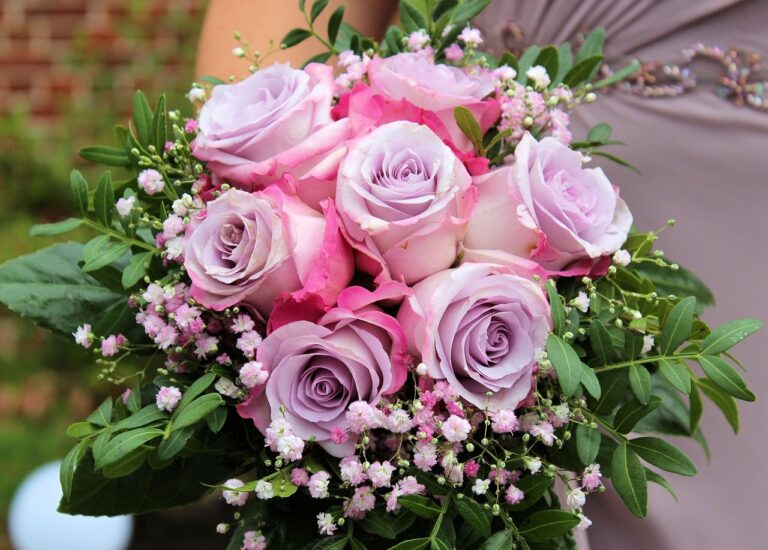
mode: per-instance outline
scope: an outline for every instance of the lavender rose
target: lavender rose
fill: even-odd
[[[239,304],[249,304],[265,317],[270,313],[277,298],[283,293],[299,294],[298,299],[310,293],[328,306],[333,305],[340,290],[344,288],[351,278],[353,267],[351,252],[340,234],[332,205],[328,205],[324,216],[274,185],[253,194],[233,188],[207,204],[207,208],[192,216],[183,241],[184,265],[192,282],[191,295],[205,307],[220,310]]]
[[[550,270],[559,270],[576,261],[583,260],[587,272],[594,259],[616,252],[626,240],[632,221],[632,216],[626,204],[600,168],[586,169],[582,167],[582,155],[550,137],[537,141],[527,133],[516,148],[514,165],[501,167],[474,180],[479,192],[478,202],[463,244],[469,251],[467,258],[506,264],[510,261],[509,255],[529,257]]]
[[[499,109],[496,100],[485,100],[495,90],[490,73],[472,74],[460,68],[442,64],[436,64],[431,58],[418,53],[402,53],[386,58],[374,57],[367,68],[372,90],[391,100],[405,100],[419,108],[434,112],[446,128],[452,141],[458,149],[467,152],[472,150],[471,144],[466,136],[459,130],[454,117],[454,108],[461,106],[468,108],[486,131],[493,124],[499,115]]]
[[[302,198],[316,206],[322,198],[332,195],[338,163],[345,150],[340,145],[346,137],[348,122],[331,120],[331,105],[334,93],[333,72],[330,66],[310,63],[304,70],[291,69],[288,64],[277,64],[256,72],[242,82],[216,86],[210,99],[204,104],[199,116],[199,133],[193,144],[194,156],[208,162],[208,168],[218,176],[247,190],[255,189],[274,181],[287,171],[299,180]]]
[[[362,253],[358,255],[358,268],[376,276],[379,282],[392,278],[403,279],[408,285],[451,265],[457,256],[457,243],[461,240],[475,197],[468,172],[453,153],[429,128],[410,122],[399,121],[383,125],[351,146],[339,169],[336,199],[340,217],[354,247]]]
[[[420,356],[432,378],[446,381],[468,402],[478,407],[488,406],[490,410],[513,409],[525,399],[532,387],[532,375],[539,351],[543,349],[551,326],[549,306],[541,287],[530,280],[532,272],[526,273],[520,268],[515,272],[510,268],[481,264],[466,263],[457,268],[435,274],[416,285],[411,296],[402,303],[397,317],[407,337],[409,352]]]
[[[270,334],[258,348],[257,359],[270,374],[265,386],[256,386],[247,400],[238,407],[240,416],[252,419],[263,433],[272,420],[284,418],[291,425],[295,434],[305,440],[314,437],[327,452],[339,458],[353,452],[354,444],[352,437],[343,443],[332,440],[332,431],[343,432],[349,428],[346,413],[351,402],[362,401],[372,405],[377,404],[383,395],[396,392],[402,385],[406,377],[408,356],[405,350],[405,337],[398,322],[374,305],[378,296],[359,287],[349,287],[339,297],[339,307],[331,310],[317,323],[298,321],[282,326]]]

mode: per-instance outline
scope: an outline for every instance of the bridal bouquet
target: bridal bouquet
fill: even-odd
[[[736,402],[755,400],[734,365],[731,347],[761,327],[759,320],[736,321],[711,329],[698,316],[714,299],[697,278],[653,249],[660,231],[634,232],[631,211],[594,159],[622,160],[604,149],[616,143],[605,123],[576,140],[569,129],[569,113],[636,69],[601,72],[603,32],[593,31],[573,53],[570,45],[531,47],[518,58],[507,52],[498,59],[481,51],[483,38],[469,23],[489,0],[402,0],[400,26],[392,26],[381,43],[362,36],[343,21],[343,6],[331,14],[327,30],[315,27],[327,0],[299,2],[308,26],[288,33],[280,47],[316,38],[328,49],[299,69],[266,61],[243,44],[234,53],[253,62],[251,77],[226,83],[213,79],[189,92],[199,111],[192,119],[136,93],[131,126],[115,128],[116,146],[85,147],[82,157],[112,167],[94,185],[74,170],[70,182],[79,217],[32,228],[32,235],[51,236],[77,229],[91,240],[58,244],[0,265],[0,299],[13,310],[73,340],[96,355],[101,377],[116,389],[91,416],[67,430],[77,443],[61,464],[62,512],[91,515],[139,513],[191,502],[211,492],[233,507],[232,520],[215,528],[232,536],[229,549],[298,548],[336,549],[575,548],[572,532],[592,523],[581,511],[588,495],[611,487],[637,517],[647,512],[647,482],[672,488],[658,470],[692,477],[697,469],[684,453],[660,435],[691,437],[707,447],[698,425],[705,397],[721,409],[735,431],[739,427]]]

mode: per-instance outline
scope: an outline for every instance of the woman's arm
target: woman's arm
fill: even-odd
[[[266,53],[269,49],[269,40],[273,39],[279,50],[279,42],[290,29],[297,27],[306,28],[306,23],[296,1],[282,0],[211,0],[203,26],[197,54],[196,75],[226,78],[231,75],[242,76],[247,74],[249,63],[232,55],[232,49],[238,45],[233,36],[234,31],[239,31],[244,40],[248,41],[252,51]],[[347,5],[344,21],[359,29],[363,35],[382,36],[395,13],[397,4],[394,0],[331,0],[315,25],[325,33],[328,18],[335,8],[343,3]],[[310,38],[299,45],[284,51],[278,51],[265,62],[270,64],[276,61],[289,62],[296,67],[323,49],[317,40]],[[307,10],[312,2],[307,1]]]

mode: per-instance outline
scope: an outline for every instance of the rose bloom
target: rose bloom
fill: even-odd
[[[327,203],[324,215],[273,185],[260,192],[252,193],[231,189],[207,204],[206,209],[192,215],[184,237],[184,265],[192,282],[191,295],[205,307],[220,310],[239,304],[250,305],[265,317],[270,313],[280,293],[291,293],[297,299],[305,299],[309,294],[327,306],[333,305],[338,294],[351,279],[353,268],[351,252],[340,234],[332,204]]]
[[[372,91],[392,100],[405,100],[419,108],[434,112],[445,127],[451,140],[457,148],[465,152],[471,151],[472,146],[469,140],[457,126],[454,116],[454,108],[461,106],[470,110],[480,124],[483,130],[489,129],[497,119],[500,111],[496,99],[486,99],[495,90],[490,74],[482,73],[474,75],[461,68],[435,63],[432,59],[416,53],[401,53],[387,58],[375,56],[368,65],[368,74]]]
[[[351,403],[361,400],[375,406],[383,395],[398,391],[406,378],[409,360],[405,347],[405,337],[398,322],[374,305],[377,300],[403,295],[398,289],[392,294],[392,285],[403,286],[391,281],[372,293],[360,287],[348,287],[339,297],[339,306],[331,310],[317,323],[296,321],[277,328],[263,342],[257,350],[257,359],[270,372],[267,384],[253,388],[248,399],[237,408],[243,418],[251,418],[263,434],[273,419],[284,418],[292,426],[295,434],[305,440],[313,436],[327,452],[336,457],[343,457],[353,452],[355,442],[351,437],[343,443],[334,443],[332,437],[333,428],[347,429],[346,411]]]
[[[193,144],[193,154],[199,159],[207,162],[207,167],[219,177],[247,190],[255,189],[274,181],[287,171],[296,178],[298,189],[303,199],[314,207],[333,193],[338,163],[345,150],[340,146],[347,136],[347,120],[331,121],[331,110],[334,88],[332,67],[321,64],[310,64],[303,70],[292,69],[288,64],[277,64],[260,70],[240,82],[215,87],[210,98],[201,109],[199,117],[199,133]]]
[[[550,270],[559,270],[580,259],[585,266],[581,273],[589,271],[594,259],[611,254],[619,249],[626,240],[633,219],[626,204],[600,168],[582,168],[582,155],[550,136],[537,142],[530,134],[526,134],[516,148],[514,165],[502,167],[474,179],[479,195],[477,206],[470,222],[464,242],[470,261],[486,261],[494,263],[509,264],[511,255],[530,258]]]
[[[339,170],[336,202],[340,217],[353,245],[358,251],[358,268],[377,277],[377,283],[392,278],[411,284],[452,265],[456,258],[458,244],[463,236],[475,195],[468,172],[454,154],[428,127],[409,122],[399,121],[381,126],[352,145]]]
[[[407,337],[409,352],[420,356],[432,378],[447,381],[463,399],[478,407],[488,406],[490,410],[515,409],[528,395],[532,386],[532,375],[538,353],[543,349],[551,326],[549,305],[542,288],[531,280],[534,272],[486,264],[466,263],[457,268],[440,272],[417,284],[413,289],[413,294],[402,303],[397,317]]]

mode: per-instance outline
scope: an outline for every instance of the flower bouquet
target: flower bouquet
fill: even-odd
[[[469,24],[489,0],[402,0],[400,26],[391,26],[381,42],[363,36],[343,21],[344,7],[334,11],[325,30],[314,24],[328,1],[299,2],[308,26],[287,33],[280,48],[317,38],[327,49],[300,69],[273,63],[242,44],[234,53],[252,61],[252,74],[242,81],[209,79],[189,92],[199,112],[191,119],[135,93],[131,126],[115,128],[116,145],[84,148],[83,158],[115,168],[91,185],[75,170],[70,181],[78,217],[31,228],[32,235],[51,236],[86,227],[91,240],[57,244],[0,265],[0,300],[17,312],[95,352],[101,377],[117,388],[89,417],[67,429],[77,443],[61,464],[62,512],[91,515],[140,513],[196,501],[214,490],[233,508],[232,520],[215,528],[232,536],[229,548],[420,549],[574,548],[573,530],[590,526],[582,508],[588,495],[611,485],[634,515],[646,515],[648,481],[672,489],[659,470],[689,477],[697,472],[689,457],[658,434],[691,437],[706,445],[698,425],[705,397],[738,429],[736,400],[755,399],[736,369],[729,349],[762,326],[758,320],[735,321],[711,330],[698,316],[713,297],[697,278],[653,249],[660,231],[634,232],[631,211],[593,158],[600,157],[627,164],[604,148],[616,144],[606,123],[576,141],[569,130],[569,113],[636,69],[635,63],[615,73],[601,72],[603,30],[592,31],[574,53],[570,44],[531,47],[518,58],[507,52],[497,59],[481,51],[482,35]]]

